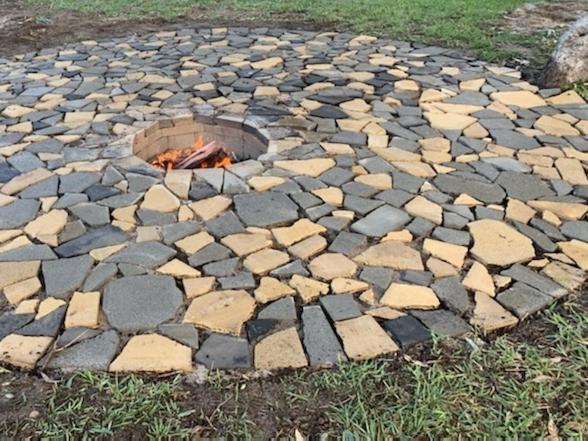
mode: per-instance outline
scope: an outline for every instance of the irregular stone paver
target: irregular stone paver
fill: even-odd
[[[307,366],[308,363],[296,328],[292,327],[275,333],[261,340],[255,347],[255,352],[254,356],[255,362],[255,367],[259,369],[270,369],[295,368]]]
[[[12,334],[7,336],[0,341],[0,361],[8,363],[19,367],[31,369],[34,368],[37,362],[49,347],[53,340],[51,337],[43,336],[27,336]]]
[[[107,319],[111,326],[123,332],[146,330],[151,329],[164,322],[173,318],[182,302],[182,294],[176,286],[172,277],[165,276],[140,275],[121,278],[108,283],[104,289],[103,302],[102,306]]]
[[[129,341],[124,347],[121,352],[109,366],[109,371],[114,372],[132,372],[136,371],[149,372],[155,372],[159,373],[173,371],[188,372],[192,371],[191,349],[172,340],[156,334],[146,334],[131,337]]]
[[[336,330],[342,341],[345,352],[350,359],[357,360],[362,360],[372,358],[376,356],[396,352],[399,348],[394,342],[378,324],[374,318],[370,316],[364,315],[364,316],[348,320],[335,323]]]
[[[198,352],[194,361],[184,355],[181,370],[196,362],[223,368],[251,368],[257,344],[287,342],[281,362],[268,350],[267,367],[318,365],[390,352],[392,341],[405,347],[435,335],[458,336],[472,331],[490,332],[507,327],[583,286],[588,268],[587,104],[577,93],[540,90],[520,78],[519,72],[456,56],[455,52],[364,36],[258,29],[184,29],[133,38],[131,51],[120,50],[130,39],[75,44],[4,60],[0,67],[2,110],[0,114],[0,288],[0,335],[55,339],[60,350],[42,364],[63,369],[107,369],[118,351],[148,333],[149,338]],[[190,145],[201,133],[234,150],[236,162],[224,168],[163,171],[146,164],[159,150]],[[158,370],[173,369],[153,350],[146,359]],[[375,334],[382,338],[363,355],[361,345]],[[31,369],[39,360],[35,352],[21,364]],[[363,338],[350,338],[343,322]]]
[[[225,291],[218,291],[195,298],[188,308],[184,317],[184,322],[194,324],[218,332],[230,334],[239,335],[243,325],[253,314],[255,307],[255,302],[251,296],[244,290],[229,290]]]
[[[483,264],[490,265],[507,266],[514,263],[526,261],[535,257],[535,252],[531,240],[519,233],[514,229],[503,222],[495,220],[485,219],[467,224],[474,241],[474,245],[471,250],[472,255],[480,260]]]

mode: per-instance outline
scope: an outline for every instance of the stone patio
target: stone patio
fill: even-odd
[[[588,178],[588,106],[576,93],[540,89],[520,79],[520,72],[462,57],[448,50],[349,34],[237,28],[170,32],[98,42],[91,41],[19,56],[0,65],[0,361],[23,368],[167,372],[192,370],[197,363],[216,368],[272,369],[320,366],[387,355],[431,338],[460,336],[476,331],[488,333],[510,327],[582,287],[588,267]],[[230,130],[232,139],[254,137],[264,149],[227,169],[162,172],[132,154],[153,143],[152,129],[183,126],[210,125],[218,136]]]

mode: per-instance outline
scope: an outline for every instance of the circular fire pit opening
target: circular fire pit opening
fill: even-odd
[[[255,127],[245,124],[238,119],[232,119],[220,117],[211,118],[195,115],[159,120],[135,135],[132,142],[133,154],[151,164],[167,169],[182,168],[202,168],[225,167],[233,163],[256,158],[267,152],[268,141]]]

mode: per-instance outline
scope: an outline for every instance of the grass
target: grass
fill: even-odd
[[[536,439],[557,435],[565,439],[581,439],[588,431],[588,402],[586,398],[588,371],[588,309],[580,304],[569,303],[545,312],[542,318],[514,333],[498,337],[487,343],[475,336],[467,346],[445,341],[436,342],[428,351],[399,359],[346,363],[337,369],[317,371],[300,371],[265,379],[227,376],[219,371],[211,372],[205,384],[191,384],[189,376],[157,379],[134,376],[82,373],[68,377],[43,393],[37,392],[24,401],[42,412],[40,418],[17,421],[6,417],[0,424],[0,432],[49,439],[131,438],[136,439],[183,439],[196,435],[213,437],[226,436],[240,439],[292,436],[297,428],[305,435],[327,434],[348,440],[418,437],[460,439],[491,437],[495,439]],[[0,383],[6,381],[13,373],[0,373]]]
[[[504,45],[522,38],[535,49],[539,51],[545,47],[545,35],[517,33],[503,29],[497,24],[504,14],[530,0],[305,0],[107,0],[26,0],[33,5],[48,6],[54,10],[67,10],[90,14],[98,14],[113,17],[133,18],[158,17],[170,20],[191,13],[195,7],[200,7],[194,17],[200,13],[221,18],[228,9],[238,11],[230,16],[245,19],[258,19],[287,18],[294,20],[337,23],[339,28],[357,32],[389,35],[395,38],[415,41],[474,51],[482,58],[491,61],[502,61],[516,55],[516,51]]]

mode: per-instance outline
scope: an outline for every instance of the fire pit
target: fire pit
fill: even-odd
[[[132,144],[134,154],[152,165],[162,168],[168,171],[172,169],[225,168],[234,163],[249,159],[254,159],[267,151],[267,140],[253,127],[239,121],[222,118],[206,119],[198,115],[161,120],[156,122],[144,130],[139,132],[134,136]]]

